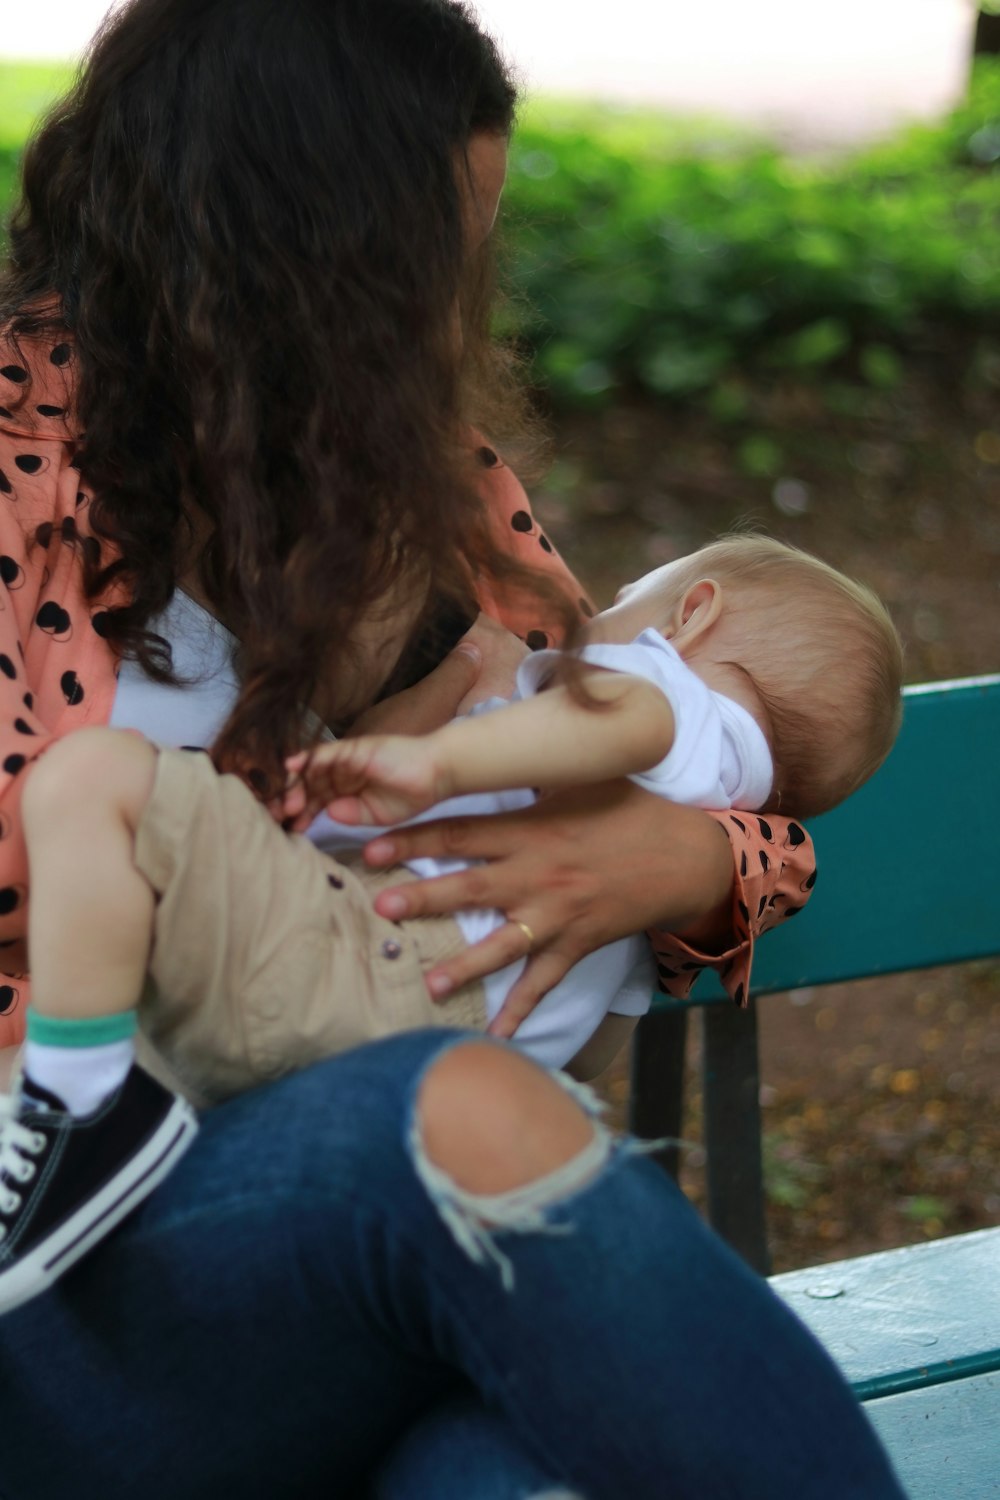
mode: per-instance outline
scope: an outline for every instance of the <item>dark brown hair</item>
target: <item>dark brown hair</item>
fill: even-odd
[[[120,579],[132,602],[108,612],[104,631],[118,652],[136,657],[153,677],[171,679],[169,652],[147,624],[165,607],[192,547],[209,601],[241,640],[242,695],[215,748],[219,762],[278,766],[280,757],[308,737],[302,711],[341,661],[349,678],[350,644],[362,616],[401,591],[428,601],[467,599],[476,572],[517,573],[490,545],[471,456],[459,442],[470,372],[479,388],[511,386],[488,344],[490,250],[465,254],[458,173],[471,135],[511,129],[516,90],[495,46],[458,0],[133,0],[106,21],[71,92],[54,110],[25,153],[22,198],[11,223],[11,262],[0,279],[0,322],[21,337],[68,329],[76,351],[82,472],[94,493],[91,526],[118,554],[109,565],[84,554],[86,589],[95,599]],[[456,298],[465,307],[464,353],[453,333]],[[359,709],[334,693],[331,716]]]

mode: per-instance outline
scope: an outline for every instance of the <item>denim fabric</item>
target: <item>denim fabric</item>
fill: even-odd
[[[0,1319],[0,1494],[7,1500],[283,1500],[359,1500],[536,1500],[547,1491],[569,1490],[588,1500],[845,1500],[902,1500],[902,1494],[854,1401],[829,1360],[769,1289],[714,1237],[656,1165],[616,1147],[588,1181],[546,1209],[546,1232],[495,1231],[514,1276],[508,1291],[496,1263],[474,1261],[444,1221],[410,1159],[414,1102],[424,1070],[457,1036],[435,1030],[394,1037],[335,1058],[211,1111],[193,1148],[145,1207],[48,1294]],[[422,1476],[432,1462],[439,1468],[431,1492]],[[480,1405],[450,1404],[473,1391]]]

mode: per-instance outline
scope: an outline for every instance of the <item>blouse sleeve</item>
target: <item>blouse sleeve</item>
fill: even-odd
[[[803,908],[816,879],[813,845],[804,827],[786,818],[728,811],[706,813],[720,822],[729,840],[734,862],[732,946],[717,955],[699,951],[672,934],[660,931],[650,933],[657,960],[658,981],[665,994],[686,999],[698,975],[705,967],[715,970],[730,996],[740,1005],[746,1005],[755,938]],[[478,450],[482,467],[482,493],[492,515],[495,537],[513,556],[551,576],[588,617],[595,608],[534,518],[525,490],[492,448],[482,444]],[[526,591],[506,591],[486,582],[480,589],[480,605],[536,650],[559,643],[559,629]]]
[[[73,462],[75,451],[70,404],[72,350],[68,344],[34,341],[14,343],[0,333],[0,1048],[22,1041],[28,993],[26,940],[28,904],[28,866],[20,809],[24,783],[32,764],[54,740],[82,725],[108,722],[115,689],[115,661],[110,648],[100,635],[100,605],[92,606],[83,594],[81,543],[87,532],[86,512],[89,500]]]

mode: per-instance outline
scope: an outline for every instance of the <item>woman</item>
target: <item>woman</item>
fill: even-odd
[[[415,713],[441,720],[472,685],[476,656],[444,653],[484,605],[523,635],[569,629],[578,592],[536,528],[521,489],[489,445],[460,437],[472,417],[496,432],[507,387],[486,342],[488,235],[499,194],[515,94],[494,50],[460,5],[444,0],[136,0],[107,25],[77,86],[30,147],[0,309],[7,345],[0,370],[3,680],[15,686],[2,727],[2,941],[8,946],[7,1041],[18,1040],[26,881],[18,849],[20,791],[44,745],[84,722],[147,723],[115,673],[118,661],[172,697],[178,743],[188,743],[194,692],[170,677],[174,589],[228,626],[240,641],[240,691],[213,753],[266,791],[283,756],[325,723],[342,729],[444,660],[418,692]],[[50,1294],[0,1322],[0,1374],[6,1410],[0,1488],[5,1495],[212,1495],[227,1481],[243,1495],[511,1496],[572,1490],[585,1495],[898,1496],[898,1489],[840,1380],[806,1334],[700,1224],[661,1173],[609,1138],[551,1077],[506,1048],[438,1031],[367,1046],[212,1111],[185,1162],[134,1220]],[[776,820],[758,833],[612,786],[591,797],[564,797],[487,828],[431,826],[383,841],[384,861],[456,847],[487,862],[469,877],[401,888],[388,915],[496,905],[511,918],[500,936],[438,972],[443,987],[498,967],[533,944],[517,1004],[522,1015],[582,953],[643,924],[713,945],[736,995],[745,981],[751,915],[796,903],[811,874],[802,831]],[[659,938],[666,981],[704,961],[678,938]]]

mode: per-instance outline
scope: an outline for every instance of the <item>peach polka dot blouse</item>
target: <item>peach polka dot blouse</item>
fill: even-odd
[[[18,806],[26,768],[53,741],[81,726],[108,723],[115,698],[117,662],[101,631],[101,614],[110,601],[85,601],[78,539],[87,536],[88,493],[74,464],[78,439],[73,420],[73,351],[70,342],[19,339],[17,344],[0,334],[0,1048],[22,1040],[28,987],[25,941],[29,874]],[[716,813],[732,843],[736,868],[733,947],[722,955],[705,956],[668,934],[652,934],[662,987],[683,998],[702,966],[717,969],[734,1000],[745,1000],[754,937],[803,905],[815,874],[811,844],[803,829],[784,818]],[[549,572],[589,614],[590,604],[535,519],[523,487],[494,451],[481,443],[482,486],[501,542],[519,559]],[[558,643],[555,632],[526,593],[509,596],[483,585],[480,605],[535,648]]]

